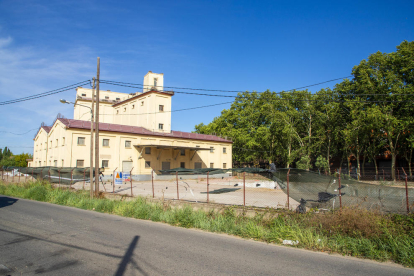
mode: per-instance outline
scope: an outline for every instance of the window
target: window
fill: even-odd
[[[121,98],[116,98],[117,101],[121,100],[119,99]]]
[[[105,96],[105,100],[106,98],[108,101],[109,97],[110,96]]]
[[[151,154],[151,148],[150,147],[146,147],[145,150],[145,154]]]
[[[214,163],[210,163],[210,168],[214,168]]]
[[[55,160],[54,161],[54,166],[57,167],[58,166],[57,162],[59,161]]]
[[[64,167],[64,159],[62,159],[61,162],[61,166]]]
[[[223,153],[226,154],[226,147],[223,147]]]
[[[82,94],[83,97],[86,97],[86,94]]]
[[[39,166],[41,166],[41,161],[39,161]]]
[[[144,101],[141,101],[141,106],[144,106]]]
[[[210,153],[214,153],[214,147],[210,147]]]
[[[227,164],[225,163],[223,163],[223,169],[226,169],[227,168]]]
[[[164,111],[164,105],[159,105],[159,111],[162,111],[160,112]]]
[[[62,140],[62,146],[66,145],[65,144],[65,137],[63,137]]]
[[[131,141],[125,141],[125,148],[131,148]]]
[[[50,141],[49,145],[49,149],[53,148],[52,147],[52,141]]]
[[[78,137],[78,139],[77,144],[80,145],[85,145],[85,137]]]
[[[77,160],[76,165],[76,167],[80,168],[84,167],[84,160]]]
[[[56,144],[55,146],[57,149],[58,145],[58,139],[56,139]]]
[[[105,147],[109,147],[109,139],[103,139],[103,141],[102,146]]]
[[[145,168],[150,168],[150,161],[145,161]]]
[[[180,168],[185,168],[185,162],[180,162]]]
[[[47,147],[47,143],[46,142],[44,148],[46,151]]]
[[[49,166],[51,166],[51,160],[49,160]]]
[[[185,156],[185,149],[181,149],[180,151],[180,155],[183,156]]]
[[[159,130],[163,130],[163,124],[159,124]]]
[[[110,160],[102,160],[102,167],[104,168],[108,168],[109,166],[108,167],[109,161]]]
[[[200,148],[200,145],[196,145],[197,148]]]
[[[194,168],[197,169],[201,169],[202,167],[202,163],[200,162],[195,162],[194,164]]]
[[[132,109],[136,108],[135,107],[135,105],[132,105]]]
[[[119,114],[119,110],[118,111],[117,109],[116,114]]]
[[[124,107],[124,112],[126,112],[126,107]]]
[[[157,88],[158,79],[156,78],[154,78],[154,87]]]

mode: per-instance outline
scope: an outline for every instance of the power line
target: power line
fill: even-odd
[[[182,109],[174,110],[170,111],[152,112],[147,113],[129,114],[101,114],[100,112],[100,115],[148,115],[162,113],[170,113],[183,111],[197,109],[209,107],[221,105],[232,103],[234,102],[224,102],[222,103],[214,104],[202,106],[195,107]]]
[[[204,91],[218,92],[233,93],[241,93],[246,91],[234,90],[229,90],[215,89],[195,88],[174,87],[168,86],[164,86],[164,88],[179,89],[185,90]],[[108,80],[100,80],[100,82],[104,83],[111,84],[113,83],[114,85],[119,84],[123,84],[135,86],[141,86],[139,87],[133,87],[135,88],[152,87],[163,87],[161,86],[157,86],[140,84],[121,82],[114,81]],[[305,86],[293,89],[288,90],[286,91],[291,91],[319,85],[351,77],[353,76],[347,76],[345,77],[337,78],[322,82]],[[257,92],[260,93],[264,93],[262,92]]]
[[[7,133],[15,135],[24,135],[34,130],[38,130],[40,128],[35,128],[33,129],[26,131],[28,132],[20,133],[16,133],[5,131],[0,131],[0,132],[5,133]]]
[[[39,94],[35,94],[31,96],[24,97],[12,100],[0,102],[0,105],[14,104],[15,103],[31,100],[56,94],[64,92],[85,84],[90,83],[90,80],[88,80],[81,82],[77,83],[67,86],[57,89],[52,90],[47,92],[44,92]]]
[[[305,101],[307,102],[312,101],[316,102],[320,101],[325,102],[348,102],[371,103],[383,103],[404,102],[413,102],[413,100],[403,100],[399,101],[395,100],[379,100],[375,101],[371,100],[345,100],[323,99],[289,99],[279,98],[279,100],[290,101]],[[232,98],[237,97],[232,95],[225,95],[211,94],[201,93],[182,91],[174,91],[174,93],[202,96]],[[101,83],[105,83],[107,84],[125,87],[134,88],[142,88],[131,85],[114,83],[110,83],[106,81],[101,81]],[[391,96],[388,94],[361,94],[353,96],[360,96],[365,95],[369,96],[386,95]],[[286,93],[296,89],[291,89],[291,90],[279,92],[272,92],[272,94],[276,94],[278,95]],[[413,94],[392,94],[394,96],[411,95]],[[171,92],[164,90],[159,90],[159,92]],[[256,92],[260,94],[265,92]],[[265,100],[267,98],[260,98]],[[339,95],[331,93],[333,95]],[[316,85],[318,84],[313,84]]]

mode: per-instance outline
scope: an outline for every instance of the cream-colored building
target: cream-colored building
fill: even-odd
[[[232,162],[232,141],[218,136],[190,133],[171,130],[171,100],[174,92],[163,91],[163,74],[155,74],[150,71],[144,78],[144,91],[129,94],[109,91],[100,91],[99,132],[99,166],[105,168],[105,174],[110,173],[115,170],[128,172],[132,170],[132,174],[144,179],[150,175],[153,169],[157,175],[161,169],[184,168],[231,168]],[[40,128],[34,140],[34,154],[30,166],[35,167],[44,166],[67,167],[90,167],[90,109],[92,102],[92,90],[79,87],[77,91],[74,109],[74,119],[68,119],[58,118],[51,127],[44,126]]]

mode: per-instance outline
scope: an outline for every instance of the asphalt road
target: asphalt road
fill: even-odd
[[[32,275],[36,274],[55,275],[319,275],[414,275],[414,270],[396,265],[320,253],[251,241],[224,235],[174,227],[165,224],[126,218],[45,203],[0,196],[0,275]]]

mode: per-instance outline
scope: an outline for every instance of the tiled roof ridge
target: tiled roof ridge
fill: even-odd
[[[137,134],[158,136],[178,138],[200,140],[208,140],[212,141],[232,143],[233,142],[224,138],[213,135],[193,133],[189,132],[175,131],[173,130],[169,133],[154,132],[143,127],[137,126],[124,125],[116,124],[103,123],[99,123],[99,130],[104,131],[116,132]],[[58,118],[66,127],[70,128],[91,129],[90,121],[79,120],[62,118]]]

